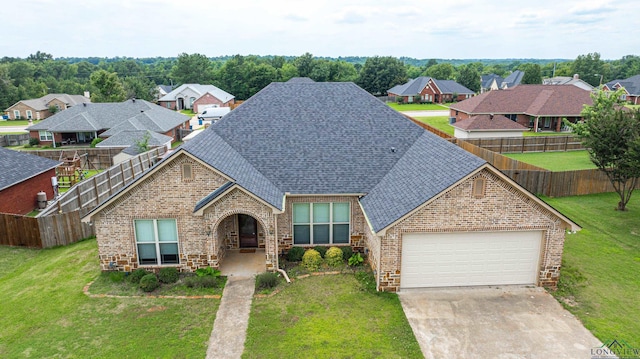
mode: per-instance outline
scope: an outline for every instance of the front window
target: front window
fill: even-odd
[[[39,130],[39,137],[40,141],[52,141],[53,139],[52,133],[48,131],[41,130],[40,132]]]
[[[18,110],[14,110],[14,119],[21,119],[20,111]]]
[[[179,262],[177,228],[176,219],[159,219],[155,220],[134,220],[135,232],[135,238],[137,247],[139,264],[144,265],[153,265],[176,264],[180,263]]]
[[[334,203],[293,203],[293,240],[295,245],[349,244],[350,222],[350,204],[347,202],[338,202]]]
[[[31,119],[33,118],[32,111],[30,110],[26,110],[26,113],[27,119]]]

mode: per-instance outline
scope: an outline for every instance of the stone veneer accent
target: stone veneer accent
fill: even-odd
[[[386,291],[398,291],[400,287],[402,243],[402,233],[449,232],[544,230],[544,235],[538,280],[538,286],[556,287],[559,276],[565,233],[567,225],[551,212],[528,197],[524,193],[490,171],[486,169],[443,193],[436,199],[410,216],[389,228],[381,239],[381,255],[379,265],[380,269],[377,275],[378,289]],[[473,182],[479,175],[486,178],[485,196],[481,197],[472,196]],[[368,242],[372,247],[370,253],[374,253],[373,246],[380,244],[371,237]]]

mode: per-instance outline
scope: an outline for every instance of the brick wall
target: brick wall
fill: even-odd
[[[380,271],[377,278],[380,290],[396,291],[400,288],[402,241],[402,233],[439,232],[495,231],[509,231],[540,230],[544,231],[543,252],[541,256],[538,279],[538,286],[556,287],[558,281],[566,226],[552,213],[529,198],[523,193],[488,170],[484,170],[475,176],[454,187],[429,204],[387,230],[381,241]],[[487,178],[484,197],[477,198],[472,195],[473,182],[478,175]]]
[[[195,101],[193,105],[194,109],[194,112],[202,112],[200,106],[203,105],[217,105],[221,107],[230,107],[234,102],[233,98],[231,101],[224,102],[209,93],[202,96]]]
[[[0,213],[26,214],[37,208],[37,192],[44,191],[47,195],[47,200],[51,200],[54,194],[51,182],[51,177],[57,176],[54,168],[39,175],[0,191]]]

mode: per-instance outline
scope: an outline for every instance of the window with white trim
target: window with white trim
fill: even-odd
[[[152,220],[134,220],[136,246],[138,254],[138,261],[140,265],[154,265],[179,264],[178,241],[176,219],[154,219]]]
[[[40,130],[39,133],[39,137],[40,141],[53,141],[53,136],[51,132],[44,130]]]
[[[19,120],[17,119],[21,119],[21,115],[19,110],[14,110],[14,119]]]
[[[350,203],[346,202],[335,202],[333,203],[294,203],[292,207],[293,211],[293,241],[294,245],[349,244],[350,222]]]
[[[27,119],[33,119],[32,111],[30,110],[26,110],[26,115]]]

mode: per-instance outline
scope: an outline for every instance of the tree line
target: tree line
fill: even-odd
[[[93,102],[115,102],[134,97],[152,101],[156,97],[156,85],[177,85],[185,83],[212,84],[234,95],[240,100],[247,99],[271,82],[287,80],[294,77],[308,77],[318,82],[331,81],[352,81],[374,95],[384,95],[389,88],[419,76],[429,76],[439,79],[455,80],[473,91],[480,91],[480,75],[492,73],[505,77],[515,69],[525,71],[524,83],[541,83],[543,78],[555,76],[572,76],[579,73],[581,79],[595,86],[613,79],[626,78],[640,73],[640,57],[633,55],[625,56],[618,60],[602,60],[597,52],[578,56],[575,60],[439,60],[433,59],[423,60],[389,57],[343,57],[337,58],[315,57],[309,52],[297,57],[240,55],[209,58],[201,54],[181,54],[176,58],[55,58],[50,54],[39,51],[24,58],[3,57],[0,61],[0,108],[5,109],[20,100],[40,97],[48,93],[82,94],[89,90]]]

